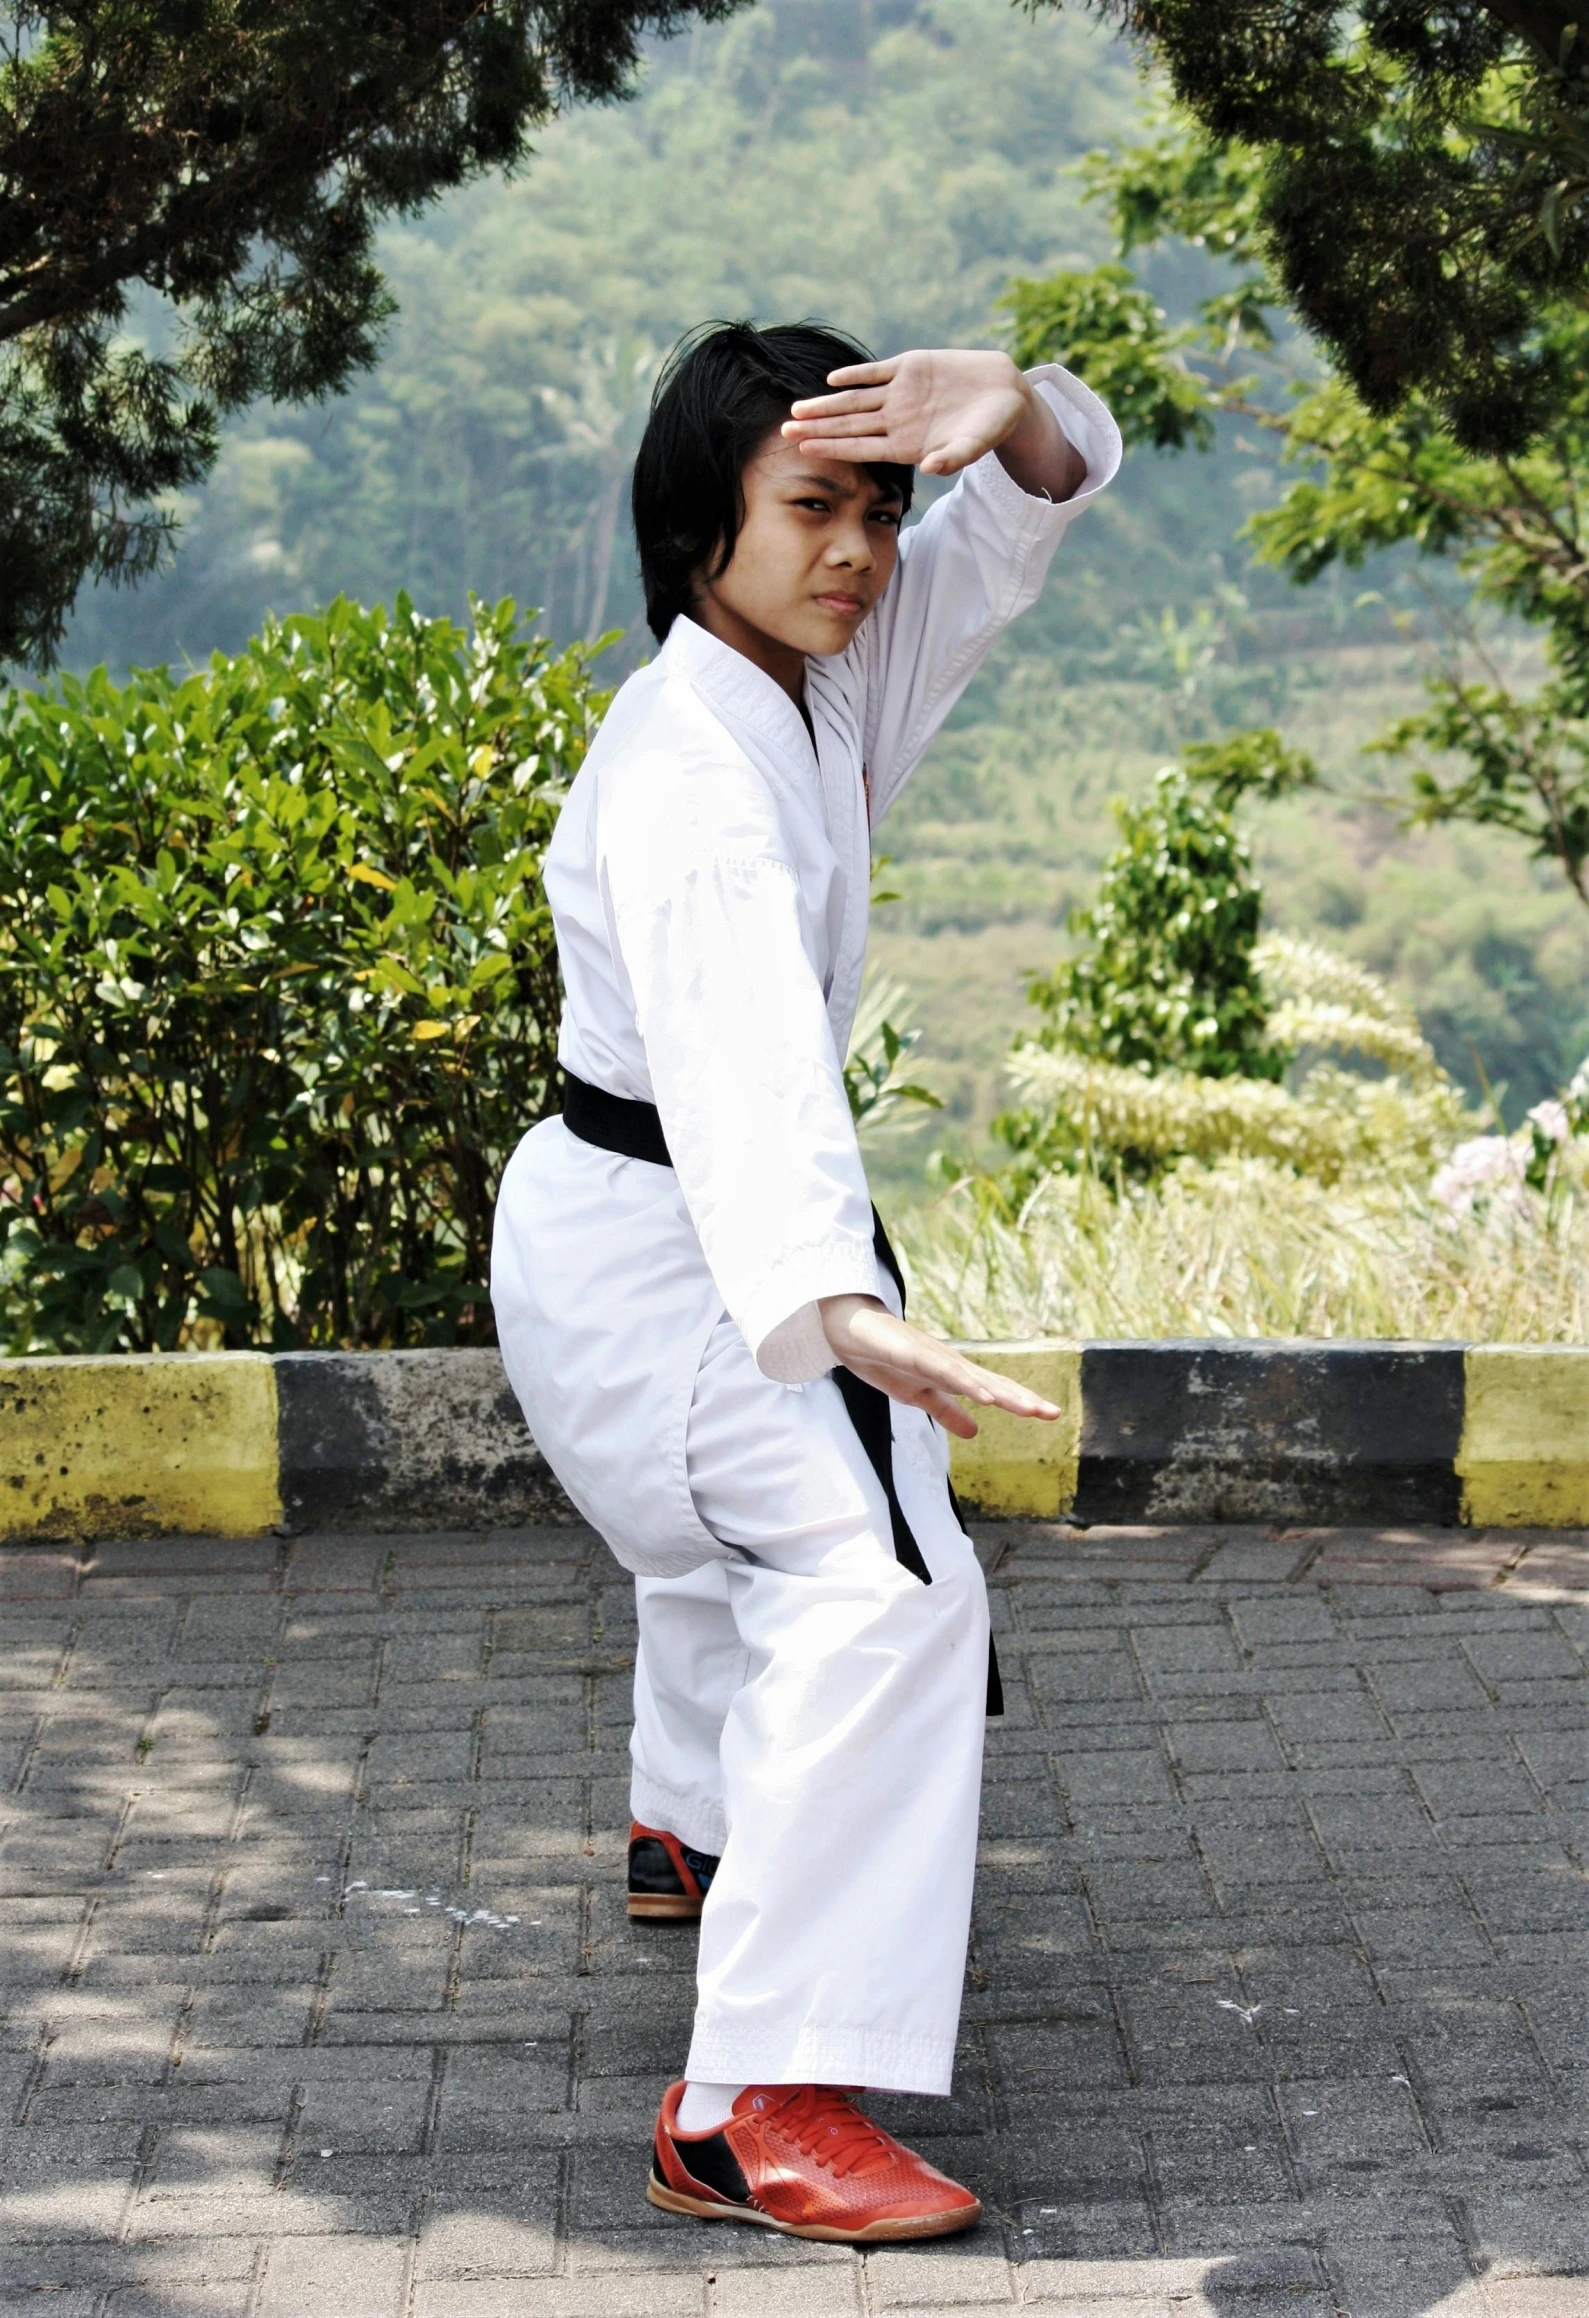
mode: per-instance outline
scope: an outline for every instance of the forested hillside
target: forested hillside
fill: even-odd
[[[557,639],[624,627],[615,673],[645,647],[621,511],[624,481],[656,358],[680,329],[713,313],[822,314],[879,345],[988,340],[1007,279],[1106,255],[1104,224],[1083,206],[1071,165],[1084,150],[1133,131],[1144,93],[1123,50],[1075,15],[1033,20],[999,0],[766,0],[742,19],[659,51],[637,102],[559,122],[517,182],[481,186],[387,237],[382,255],[401,308],[380,370],[329,409],[258,412],[235,432],[212,487],[190,508],[175,570],[141,591],[84,602],[66,648],[71,665],[191,658],[240,643],[269,608],[288,612],[346,591],[373,602],[406,588],[424,611],[459,612],[469,591],[539,604]],[[1209,458],[1136,458],[1118,489],[1073,535],[1046,600],[975,685],[884,839],[902,898],[879,917],[879,959],[909,983],[927,1033],[919,1057],[951,1101],[951,1132],[966,1142],[1001,1098],[1000,1057],[1023,1013],[1022,970],[1049,964],[1110,840],[1109,795],[1138,788],[1181,743],[1238,722],[1277,721],[1320,758],[1336,789],[1276,809],[1254,824],[1273,922],[1318,929],[1387,974],[1418,1007],[1443,1062],[1468,1085],[1505,1082],[1509,1116],[1559,1084],[1589,1045],[1589,923],[1581,906],[1501,835],[1404,837],[1366,794],[1379,778],[1357,744],[1409,696],[1439,617],[1400,561],[1300,593],[1250,567],[1238,526],[1273,488],[1264,457],[1233,430]],[[1154,283],[1172,311],[1196,289],[1186,262],[1162,260]]]

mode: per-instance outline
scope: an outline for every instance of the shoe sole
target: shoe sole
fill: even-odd
[[[683,1921],[700,1919],[703,1903],[683,1895],[651,1894],[629,1894],[627,1898],[627,1914],[631,1919]]]
[[[657,2208],[706,2220],[746,2222],[800,2238],[851,2244],[890,2242],[947,2236],[968,2229],[982,2218],[980,2202],[935,2215],[879,2220],[855,2229],[817,2223],[800,2224],[781,2221],[761,2210],[697,2199],[674,2190],[652,2177],[647,2182],[647,2199]]]

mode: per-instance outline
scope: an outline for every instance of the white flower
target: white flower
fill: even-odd
[[[1455,1218],[1471,1213],[1477,1199],[1505,1190],[1515,1191],[1526,1178],[1527,1158],[1508,1138],[1493,1135],[1473,1138],[1458,1145],[1437,1172],[1431,1185],[1432,1198]]]
[[[1565,1105],[1557,1099],[1547,1099],[1533,1106],[1527,1113],[1527,1119],[1547,1141],[1560,1145],[1568,1141],[1571,1131],[1571,1125]]]

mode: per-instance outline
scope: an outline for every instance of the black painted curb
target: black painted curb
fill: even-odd
[[[296,1532],[347,1528],[417,1530],[497,1526],[572,1519],[573,1509],[528,1432],[495,1350],[454,1350],[401,1353],[295,1353],[275,1356],[278,1483],[283,1527]]]
[[[1058,1423],[1039,1425],[990,1411],[976,1441],[953,1444],[955,1482],[965,1504],[987,1516],[1092,1522],[1213,1522],[1589,1528],[1589,1345],[1493,1345],[1185,1340],[1076,1343],[1047,1339],[969,1347],[978,1358],[1041,1391],[1062,1410]],[[451,1530],[572,1520],[574,1511],[525,1426],[494,1347],[403,1352],[91,1356],[0,1361],[0,1539],[257,1533],[269,1529]]]
[[[1455,1524],[1462,1516],[1462,1489],[1457,1468],[1465,1415],[1465,1349],[1458,1345],[1182,1341],[1086,1343],[1081,1349],[1081,1434],[1073,1519],[1099,1522],[1196,1521]]]

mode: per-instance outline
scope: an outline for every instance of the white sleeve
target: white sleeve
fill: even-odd
[[[1059,504],[1023,491],[991,451],[961,473],[954,487],[901,537],[899,570],[851,649],[865,693],[864,748],[874,826],[914,769],[930,740],[1001,631],[1036,599],[1062,535],[1081,509],[1107,485],[1119,467],[1122,445],[1117,426],[1095,394],[1059,366],[1045,366],[1027,374],[1054,411],[1067,438],[1086,461],[1086,475],[1076,494]]]
[[[786,861],[765,855],[696,857],[667,842],[651,815],[628,817],[608,851],[604,868],[609,916],[631,986],[654,1097],[679,1181],[717,1289],[764,1373],[788,1384],[811,1380],[833,1367],[816,1299],[837,1293],[879,1294],[870,1199],[820,982],[802,940],[795,874]]]

